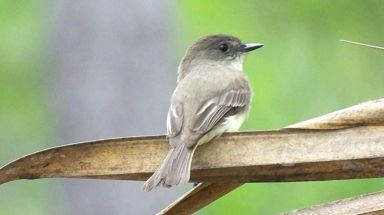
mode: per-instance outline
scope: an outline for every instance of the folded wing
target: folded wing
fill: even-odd
[[[193,121],[192,127],[193,131],[202,134],[206,133],[220,123],[223,118],[237,113],[237,111],[240,107],[244,107],[249,105],[251,97],[251,93],[249,89],[240,89],[236,90],[231,90],[226,92],[203,103],[197,111]]]

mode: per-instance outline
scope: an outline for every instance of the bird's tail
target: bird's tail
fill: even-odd
[[[180,143],[176,147],[171,149],[168,153],[166,157],[158,170],[156,170],[154,174],[143,184],[142,189],[143,190],[148,192],[160,185],[168,188],[174,186],[182,185],[188,182],[190,177],[190,170],[192,158],[195,150],[196,146],[189,148],[186,144]]]

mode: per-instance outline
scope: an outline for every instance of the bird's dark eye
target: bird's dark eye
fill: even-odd
[[[229,49],[228,44],[224,43],[222,44],[220,44],[219,49],[223,52],[224,52],[228,51],[228,47]]]

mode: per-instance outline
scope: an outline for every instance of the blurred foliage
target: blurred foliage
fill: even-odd
[[[4,0],[0,2],[0,166],[15,158],[43,148],[50,136],[49,122],[45,105],[43,85],[44,68],[42,66],[42,51],[44,47],[42,47],[43,35],[42,28],[43,2],[39,0],[28,1],[24,0],[18,1]],[[32,183],[22,183],[15,182],[2,185],[0,191],[0,215],[21,214],[41,214],[47,211],[49,202],[41,202],[37,196],[46,196],[48,188],[46,183],[43,187],[42,182]]]
[[[201,36],[214,33],[224,33],[236,35],[245,41],[265,43],[265,47],[248,55],[245,64],[245,69],[254,88],[254,100],[251,114],[243,129],[248,130],[277,128],[374,98],[383,96],[384,62],[384,53],[376,50],[342,43],[338,39],[346,39],[384,46],[383,36],[384,6],[381,0],[353,1],[310,1],[302,0],[250,1],[188,0],[175,2],[176,8],[171,12],[177,22],[178,56],[181,56],[187,46]],[[2,0],[0,6],[0,164],[4,164],[14,158],[46,147],[52,134],[47,97],[44,91],[45,63],[43,59],[45,47],[45,15],[46,2],[41,0],[21,1]],[[210,205],[202,212],[208,214],[270,214],[382,189],[384,180],[380,179],[366,179],[343,181],[287,183],[262,183],[245,185]],[[49,195],[50,186],[43,180],[28,182],[14,182],[0,186],[0,214],[43,214],[51,210],[49,202],[40,202],[39,199],[51,199],[37,196]],[[23,199],[22,206],[18,200]]]
[[[339,42],[340,39],[346,39],[384,46],[384,29],[380,27],[384,21],[384,4],[381,0],[357,1],[308,1],[304,0],[250,1],[189,0],[178,2],[178,26],[179,50],[180,56],[188,45],[203,35],[218,33],[225,33],[235,35],[247,42],[259,42],[265,44],[263,48],[249,54],[245,62],[245,70],[253,86],[254,94],[252,111],[242,130],[248,130],[278,128],[371,99],[383,96],[384,88],[384,59],[384,53],[380,51]],[[202,212],[206,214],[271,214],[377,190],[383,189],[384,179],[366,179],[343,181],[287,183],[262,183],[245,185],[210,205]]]

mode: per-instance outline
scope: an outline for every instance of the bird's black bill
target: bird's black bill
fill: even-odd
[[[255,50],[259,48],[263,47],[263,44],[255,43],[247,43],[249,44],[244,44],[240,46],[239,51],[242,52],[247,52]]]

